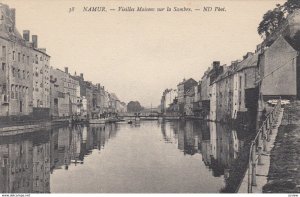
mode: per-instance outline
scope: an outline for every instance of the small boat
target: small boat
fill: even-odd
[[[90,119],[89,122],[89,124],[105,124],[106,120],[107,119]]]
[[[129,120],[128,124],[132,124],[134,122],[130,121]]]

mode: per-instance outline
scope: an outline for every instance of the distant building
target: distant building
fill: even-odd
[[[198,85],[194,87],[195,97],[194,95],[193,111],[194,115],[198,117],[202,117],[202,109],[201,94],[201,85],[202,81],[201,81],[197,84]]]
[[[192,88],[194,88],[197,84],[197,82],[193,79],[191,78],[187,80],[184,79],[181,83],[180,82],[177,86],[178,98],[179,112],[184,115],[186,98],[186,93]]]
[[[50,110],[52,117],[69,117],[71,113],[70,108],[70,95],[64,92],[64,79],[68,77],[68,74],[58,69],[55,69],[51,67],[50,70]]]
[[[258,101],[258,64],[259,58],[258,60],[259,54],[257,53],[254,54],[249,52],[244,56],[244,59],[237,64],[237,68],[234,73],[233,80],[233,94],[232,115],[231,113],[233,119],[237,120],[242,123],[250,122],[253,117],[256,117],[256,113]]]
[[[233,75],[234,71],[236,68],[237,62],[232,62],[231,66],[225,67],[224,72],[224,73],[217,78],[214,83],[215,85],[215,92],[212,92],[212,96],[214,96],[214,98],[217,98],[215,104],[215,105],[211,108],[215,110],[213,116],[214,116],[214,120],[217,121],[229,122],[229,120],[231,120],[232,107],[233,93]]]
[[[174,110],[170,108],[174,103],[175,99],[177,99],[178,93],[177,95],[177,90],[175,89],[166,89],[163,93],[161,100],[160,110],[164,115],[167,112],[174,112]]]
[[[209,95],[209,117],[206,117],[209,119],[213,121],[216,121],[217,119],[217,100],[219,99],[217,93],[218,95],[217,89],[217,85],[215,82],[218,78],[223,72],[224,70],[224,66],[220,66],[220,62],[218,61],[214,61],[212,64],[212,69],[207,73],[206,80],[207,81],[209,77],[210,86],[208,87],[207,88],[208,83],[206,81],[204,89],[208,89],[210,91]],[[205,108],[203,109],[204,113],[207,113],[208,112],[207,105],[208,105],[207,101],[202,103],[204,104],[202,106]],[[204,114],[204,118],[205,117],[208,115]],[[207,95],[202,95],[205,96]]]
[[[208,68],[208,69],[204,74],[204,75],[201,79],[201,84],[200,88],[201,92],[200,97],[200,103],[202,103],[198,105],[203,109],[201,109],[202,113],[202,117],[205,119],[211,119],[210,117],[213,113],[215,117],[215,114],[214,114],[216,111],[215,106],[212,107],[215,109],[211,110],[211,104],[216,102],[216,98],[212,98],[213,92],[214,94],[216,94],[216,89],[214,89],[212,93],[212,87],[214,87],[210,85],[222,74],[224,70],[223,66],[221,66],[219,61],[214,61],[212,64],[212,68]],[[210,100],[213,99],[213,101]]]
[[[70,99],[71,107],[71,115],[79,115],[78,113],[80,105],[81,105],[80,97],[80,93],[77,92],[80,91],[79,81],[75,78],[69,73],[68,67],[65,67],[65,72],[67,75],[66,74],[64,79],[63,77],[64,85],[64,93],[69,95]]]
[[[194,115],[193,109],[195,97],[195,89],[196,85],[195,87],[191,87],[185,94],[185,99],[184,110],[184,114],[189,116]]]

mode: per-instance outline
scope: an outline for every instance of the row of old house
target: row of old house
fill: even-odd
[[[287,21],[281,29],[273,34],[270,38],[265,39],[261,44],[257,45],[255,52],[249,52],[245,54],[241,60],[232,61],[230,65],[223,65],[218,61],[212,62],[212,67],[208,68],[199,81],[192,79],[184,80],[177,85],[177,89],[166,89],[163,93],[161,100],[161,110],[163,114],[173,114],[189,116],[194,116],[213,121],[226,122],[234,120],[243,121],[247,121],[268,108],[267,101],[271,99],[277,99],[279,98],[293,100],[300,98],[300,58],[299,54],[300,16],[300,10],[296,10],[287,17]]]
[[[46,48],[38,48],[38,36],[33,34],[30,38],[30,30],[24,30],[22,35],[17,31],[16,24],[15,9],[11,9],[9,6],[0,3],[0,117],[30,115],[38,117],[68,117],[78,115],[88,117],[98,116],[101,114],[105,114],[122,112],[126,110],[126,104],[120,101],[114,93],[110,93],[99,84],[94,84],[90,81],[84,80],[83,74],[78,75],[71,75],[66,67],[64,71],[50,67],[50,57],[46,52]]]

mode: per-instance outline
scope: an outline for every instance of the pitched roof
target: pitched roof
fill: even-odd
[[[258,53],[257,53],[250,55],[246,58],[240,62],[238,63],[237,68],[237,72],[247,68],[254,67],[256,67],[258,62]]]
[[[189,78],[191,79],[185,80],[183,81],[178,84],[179,85],[186,84],[186,83],[191,81],[192,82],[196,83],[198,82],[193,79],[194,78]]]

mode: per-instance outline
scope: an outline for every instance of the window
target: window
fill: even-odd
[[[2,71],[5,71],[6,67],[6,64],[4,63],[2,63]]]
[[[36,55],[35,58],[35,63],[38,64],[38,55]]]
[[[12,74],[14,78],[15,76],[15,69],[16,68],[12,67]]]
[[[25,70],[23,70],[23,79],[26,79]]]
[[[239,88],[241,89],[242,80],[242,76],[240,76],[239,79]]]
[[[23,54],[22,62],[25,63],[25,54]]]
[[[18,78],[21,78],[21,73],[19,68],[18,71]]]
[[[15,97],[17,100],[19,95],[18,92],[18,86],[15,86]]]
[[[12,58],[14,61],[15,59],[15,51],[13,51]]]
[[[15,89],[14,85],[11,85],[11,98],[14,99],[14,93]]]
[[[18,53],[18,62],[22,61],[21,60],[21,55],[22,54]]]
[[[27,56],[27,64],[29,64],[29,56]]]
[[[5,58],[6,58],[6,46],[2,46],[2,57]]]

